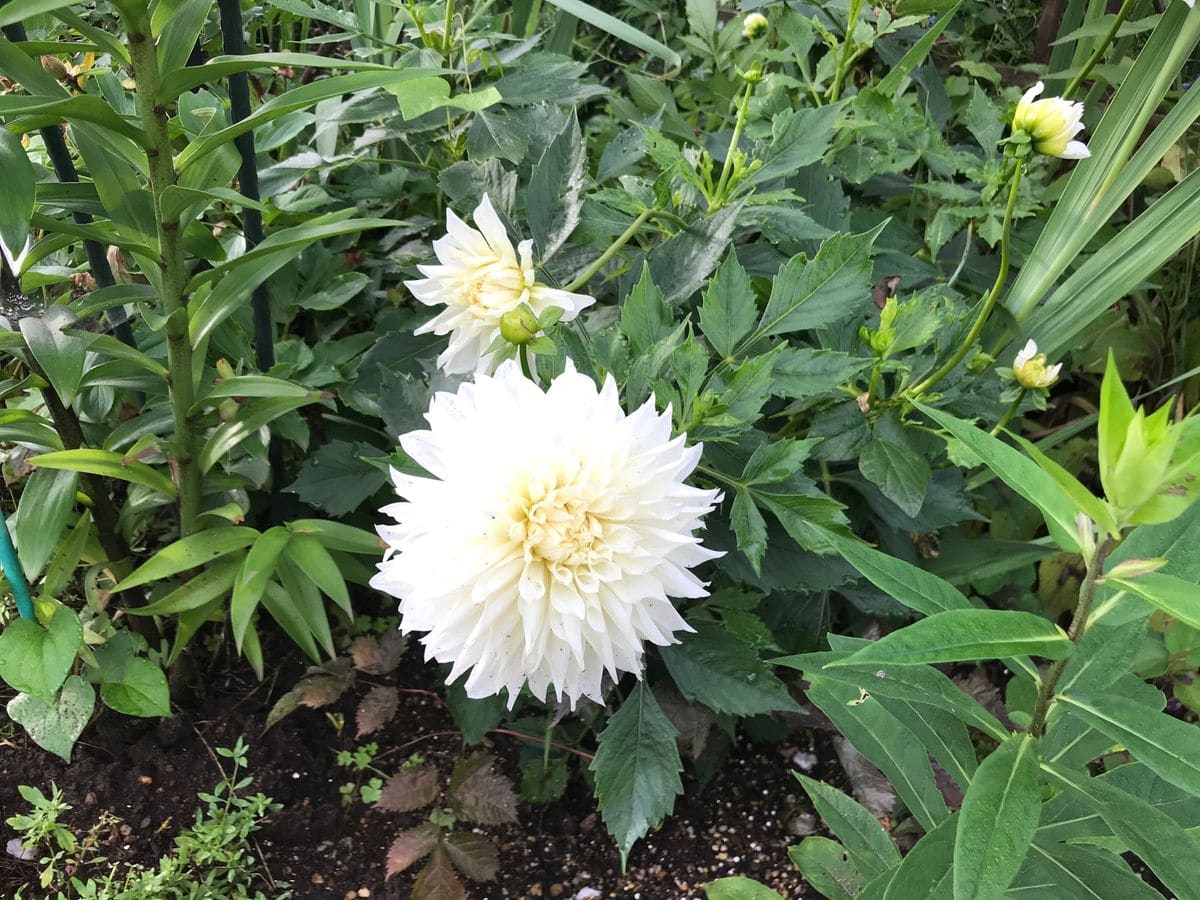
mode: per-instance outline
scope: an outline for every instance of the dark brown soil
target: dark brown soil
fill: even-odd
[[[180,713],[170,721],[137,720],[105,711],[88,727],[70,765],[36,747],[19,729],[0,745],[0,820],[24,808],[17,785],[60,786],[73,809],[67,820],[84,831],[107,809],[123,821],[102,850],[110,860],[152,863],[170,848],[173,835],[195,815],[197,792],[209,790],[220,778],[212,750],[246,738],[254,787],[283,805],[256,835],[262,858],[275,884],[289,883],[294,898],[409,898],[413,871],[385,880],[385,851],[398,832],[423,822],[423,813],[385,814],[357,802],[344,807],[338,790],[348,773],[336,764],[336,752],[355,747],[353,715],[357,700],[369,687],[363,680],[329,710],[299,710],[264,734],[262,730],[271,702],[291,686],[299,672],[290,668],[261,684],[236,663],[222,674],[195,678],[207,686],[205,696],[176,696]],[[713,781],[702,787],[692,779],[666,823],[634,848],[625,874],[586,786],[576,775],[562,800],[545,807],[521,804],[519,825],[483,830],[501,847],[499,881],[467,886],[469,898],[575,897],[585,887],[609,897],[678,900],[703,897],[702,883],[731,874],[752,875],[790,898],[810,896],[787,857],[788,822],[810,809],[791,773],[795,751],[812,749],[812,737],[802,733],[781,746],[740,741]],[[409,754],[417,751],[447,775],[463,745],[451,719],[436,696],[421,690],[402,694],[401,707],[389,726],[371,738],[381,746],[378,766],[390,775]],[[0,897],[10,897],[21,884],[36,878],[36,865],[0,853]],[[404,688],[436,688],[436,675],[411,652],[390,680]],[[487,740],[501,770],[516,778],[520,739],[494,734]],[[821,738],[817,776],[842,780],[834,755]],[[341,713],[347,724],[339,733],[325,712]],[[280,896],[282,887],[262,885],[266,896]],[[5,825],[3,844],[14,835]]]

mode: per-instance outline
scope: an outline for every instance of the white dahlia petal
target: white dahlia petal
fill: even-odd
[[[575,318],[581,310],[595,302],[593,298],[548,287],[537,282],[532,260],[532,241],[527,240],[515,247],[489,198],[485,195],[472,217],[477,227],[468,225],[452,211],[447,211],[447,234],[432,243],[439,264],[424,264],[417,267],[423,278],[405,282],[417,301],[429,306],[446,306],[445,310],[417,329],[416,333],[451,334],[450,346],[438,356],[437,364],[446,374],[487,373],[495,367],[495,355],[486,352],[499,335],[500,317],[526,303],[538,315],[554,305],[563,307],[563,321]]]
[[[492,376],[480,374],[453,393],[436,393],[426,416],[430,428],[401,436],[401,447],[434,478],[392,473],[401,500],[380,510],[395,522],[377,528],[388,548],[371,585],[398,598],[404,632],[421,632],[427,658],[453,664],[449,681],[462,677],[469,697],[485,697],[507,688],[511,705],[523,684],[542,699],[549,691],[575,705],[582,696],[601,702],[604,678],[642,670],[645,644],[677,643],[676,632],[691,630],[669,599],[707,597],[707,587],[689,569],[720,555],[701,546],[695,533],[720,496],[684,483],[699,461],[700,447],[687,447],[683,437],[670,438],[670,413],[658,413],[651,403],[626,416],[611,378],[601,387],[569,366],[544,392],[509,360]]]

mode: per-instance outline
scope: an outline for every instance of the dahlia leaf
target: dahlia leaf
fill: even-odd
[[[582,195],[586,162],[586,148],[577,118],[572,115],[562,130],[548,146],[533,170],[525,196],[528,220],[542,261],[549,259],[564,243],[579,223],[582,207]]]
[[[386,783],[375,806],[379,809],[390,812],[408,812],[426,806],[437,797],[439,782],[437,770],[427,766],[421,766],[401,770]]]
[[[758,316],[755,294],[749,278],[737,259],[736,254],[731,251],[718,269],[705,292],[699,313],[701,330],[715,352],[723,358],[729,357],[737,343],[753,328]]]
[[[620,323],[621,332],[626,336],[634,353],[640,355],[671,334],[674,327],[673,319],[662,292],[651,280],[647,267],[644,263],[640,280],[626,298],[621,308]]]
[[[683,791],[679,774],[682,768],[676,741],[677,732],[644,683],[639,683],[615,714],[599,737],[599,747],[590,768],[595,774],[595,791],[607,829],[617,842],[624,867],[633,844],[673,810],[675,797]]]
[[[505,777],[492,771],[494,760],[490,754],[477,753],[457,764],[450,780],[449,793],[455,812],[466,820],[485,825],[498,825],[516,821],[516,797],[510,781]]]
[[[378,730],[390,721],[396,713],[399,699],[398,693],[395,687],[386,685],[377,685],[370,690],[360,703],[356,713],[356,737],[360,738]]]
[[[662,648],[661,655],[678,688],[685,698],[702,703],[717,712],[745,716],[782,710],[800,711],[786,687],[772,672],[769,666],[759,658],[754,648],[724,627],[716,624],[696,622],[696,633],[683,636],[682,643]]]
[[[419,874],[412,887],[412,900],[465,900],[466,894],[462,885],[455,875],[449,858],[441,846],[435,848],[429,864]]]
[[[497,849],[493,843],[481,835],[469,832],[456,832],[451,834],[443,845],[443,849],[456,868],[473,881],[490,881],[496,877],[499,865]]]
[[[435,825],[427,823],[400,834],[390,847],[387,854],[387,877],[391,877],[405,870],[431,852],[437,844],[440,836],[440,829]]]

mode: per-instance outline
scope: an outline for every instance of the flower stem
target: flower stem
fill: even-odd
[[[613,258],[637,232],[645,222],[659,211],[654,208],[648,208],[641,213],[630,225],[611,245],[578,276],[563,289],[569,292],[573,292],[584,286],[597,272]]]
[[[522,372],[525,377],[536,384],[536,380],[533,375],[529,359],[529,353],[527,345],[521,344],[518,349],[518,355]]]
[[[162,307],[166,317],[168,380],[174,429],[173,454],[179,485],[180,532],[184,536],[197,531],[201,500],[200,472],[196,462],[196,423],[191,411],[194,401],[193,368],[185,290],[187,280],[178,219],[162,214],[163,196],[176,182],[166,108],[158,102],[161,79],[148,13],[144,7],[129,3],[121,11],[126,20],[132,72],[137,85],[136,98],[141,125],[148,138],[146,150],[151,194],[157,229]]]
[[[853,60],[851,56],[853,44],[852,36],[855,30],[860,12],[863,4],[863,0],[851,0],[847,24],[840,56],[837,63],[834,79],[829,92],[829,103],[836,103],[839,99],[845,76]]]
[[[1027,388],[1021,388],[1017,396],[994,427],[990,432],[991,436],[996,436],[1008,423],[1016,413],[1027,392]]]
[[[1076,643],[1083,637],[1095,597],[1098,580],[1103,572],[1104,563],[1115,542],[1110,535],[1095,550],[1091,558],[1086,561],[1087,571],[1079,592],[1079,598],[1067,636]],[[1038,737],[1044,733],[1046,717],[1053,699],[1056,688],[1067,663],[1067,659],[1060,659],[1052,664],[1043,680],[1037,696],[1029,731],[1033,736]]]
[[[1079,71],[1064,90],[1061,96],[1065,99],[1069,99],[1091,72],[1112,43],[1134,4],[1134,0],[1124,0],[1109,30]]]
[[[717,184],[710,199],[710,211],[724,205],[725,199],[725,193],[729,186],[729,180],[733,170],[735,155],[738,151],[741,135],[749,114],[749,105],[756,83],[755,79],[747,78],[745,88],[739,103],[735,120],[734,128],[722,167],[721,173]]]
[[[976,319],[961,346],[942,366],[909,391],[910,397],[919,397],[949,373],[964,359],[979,337],[998,300],[1007,279],[1010,261],[1011,228],[1022,175],[1022,163],[1017,160],[1012,178],[1002,231],[1000,261],[1000,269]]]

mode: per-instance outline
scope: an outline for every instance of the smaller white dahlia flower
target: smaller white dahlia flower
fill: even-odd
[[[1076,135],[1086,127],[1082,122],[1084,107],[1082,103],[1069,101],[1059,97],[1036,99],[1044,89],[1044,83],[1039,81],[1024,93],[1015,110],[1012,128],[1014,132],[1023,131],[1029,136],[1033,149],[1042,154],[1068,159],[1082,159],[1090,157],[1090,151],[1084,142],[1073,139]]]
[[[743,37],[750,40],[758,38],[766,32],[769,27],[769,21],[766,16],[761,13],[755,12],[748,14],[744,21]]]
[[[1030,339],[1013,360],[1013,374],[1019,384],[1026,389],[1048,388],[1055,383],[1062,368],[1062,363],[1047,366],[1047,357],[1045,353],[1039,353],[1035,341]]]
[[[393,480],[403,500],[381,510],[396,521],[377,529],[389,547],[370,585],[399,598],[403,632],[424,632],[425,658],[453,664],[448,684],[466,674],[466,695],[481,699],[507,689],[511,706],[524,683],[541,699],[549,688],[574,706],[582,695],[602,703],[602,678],[642,670],[644,644],[676,644],[675,632],[691,630],[669,599],[707,597],[706,586],[689,569],[721,554],[703,547],[695,533],[720,494],[683,483],[700,459],[702,446],[686,447],[685,436],[671,437],[671,415],[655,411],[653,399],[629,415],[623,411],[611,376],[601,389],[571,366],[544,390],[522,375],[516,361],[502,362],[494,376],[480,374],[453,393],[436,393],[426,417],[430,428],[401,436],[401,447],[433,477],[414,477],[393,470]]]
[[[447,210],[447,234],[432,244],[440,264],[417,266],[424,278],[405,282],[407,287],[423,305],[446,307],[414,333],[450,334],[449,347],[438,356],[437,363],[448,375],[492,371],[496,362],[488,349],[500,334],[500,318],[525,303],[538,315],[551,307],[563,308],[562,321],[572,321],[581,310],[596,302],[591,296],[559,290],[537,282],[532,260],[532,240],[524,240],[515,248],[486,194],[472,216],[477,228],[469,226],[451,210]]]

